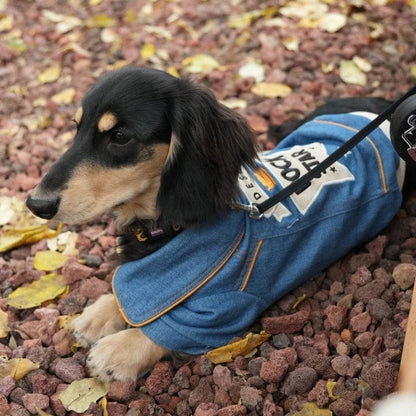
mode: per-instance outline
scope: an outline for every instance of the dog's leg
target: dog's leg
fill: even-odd
[[[72,323],[74,330],[74,334],[78,342],[83,346],[87,347],[91,345],[101,338],[120,331],[126,328],[126,323],[119,312],[116,302],[112,294],[107,294],[102,296],[93,304],[87,307],[79,317],[75,319]]]
[[[154,366],[154,364],[169,353],[169,351],[158,345],[151,340],[138,328],[131,328],[119,332],[115,334],[109,335],[101,339],[92,347],[87,360],[87,365],[90,370],[90,374],[102,380],[136,380],[137,377],[144,374]]]

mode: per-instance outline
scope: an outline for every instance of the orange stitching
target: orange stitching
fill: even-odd
[[[240,287],[240,291],[243,292],[248,284],[249,281],[254,267],[259,253],[263,243],[263,240],[260,240],[257,245],[253,258],[250,264],[250,266],[244,279],[242,286]]]

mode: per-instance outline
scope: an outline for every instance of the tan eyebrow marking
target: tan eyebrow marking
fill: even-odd
[[[98,122],[98,130],[101,132],[109,131],[110,130],[114,127],[115,127],[118,122],[117,118],[114,114],[110,112],[105,112],[101,117]]]
[[[77,125],[80,125],[83,113],[83,108],[81,107],[79,107],[76,112],[74,116],[74,120]]]

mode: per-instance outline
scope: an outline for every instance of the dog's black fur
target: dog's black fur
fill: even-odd
[[[62,197],[79,165],[101,166],[117,176],[120,169],[153,160],[155,145],[164,144],[170,146],[169,154],[160,174],[160,187],[157,193],[158,216],[150,218],[133,215],[122,223],[124,234],[118,241],[126,260],[140,258],[156,250],[168,241],[177,233],[179,228],[196,226],[228,209],[238,194],[237,178],[242,165],[253,165],[257,151],[253,134],[244,118],[217,101],[212,92],[188,80],[179,79],[157,70],[138,68],[126,68],[108,74],[101,78],[86,95],[82,102],[82,115],[77,122],[77,132],[72,146],[52,167],[27,202],[30,209],[39,217],[52,218],[59,212]],[[388,101],[378,98],[348,98],[332,100],[313,112],[303,120],[290,122],[284,125],[272,127],[269,134],[280,140],[302,124],[320,114],[366,111],[380,113],[389,105]],[[108,130],[100,131],[97,127],[100,117],[109,112],[115,115],[117,122]],[[115,200],[113,208],[115,212],[130,201]],[[151,229],[162,228],[165,233],[154,238],[150,236]],[[140,242],[136,236],[138,229],[148,237]]]

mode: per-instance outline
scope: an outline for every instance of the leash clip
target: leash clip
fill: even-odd
[[[252,202],[248,205],[235,201],[233,201],[232,204],[232,208],[234,209],[238,209],[243,210],[249,213],[250,218],[257,220],[263,219],[264,213],[260,212],[259,207],[258,209],[258,204]]]

